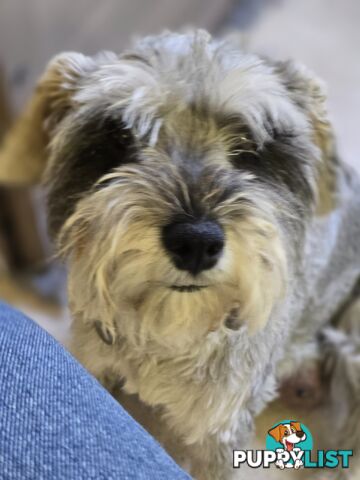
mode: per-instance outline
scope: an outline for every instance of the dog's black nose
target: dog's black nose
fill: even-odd
[[[297,431],[296,434],[296,435],[298,438],[302,438],[304,436],[304,432],[300,430],[301,431]]]
[[[164,246],[169,253],[176,267],[181,270],[185,270],[195,275],[214,266],[220,257],[224,246],[224,235],[223,230],[217,222],[208,220],[195,222],[175,222],[167,225],[163,228],[162,237]]]

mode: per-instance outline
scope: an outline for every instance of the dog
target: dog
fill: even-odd
[[[125,405],[141,405],[154,421],[143,421],[179,463],[186,463],[192,475],[199,480],[227,480],[233,477],[232,449],[245,448],[253,434],[253,418],[274,398],[280,379],[294,371],[308,354],[310,344],[351,295],[360,273],[360,184],[358,176],[338,157],[333,131],[326,112],[326,97],[322,82],[304,67],[292,61],[276,61],[243,51],[233,40],[215,40],[206,32],[197,30],[178,34],[169,32],[144,38],[122,54],[107,52],[91,57],[72,52],[60,54],[50,62],[32,98],[3,144],[0,159],[0,180],[33,183],[42,181],[46,190],[49,230],[68,267],[69,304],[73,320],[69,348],[84,366],[110,389],[117,387]]]
[[[290,451],[294,451],[295,445],[306,440],[306,436],[305,432],[301,428],[300,422],[291,422],[286,424],[281,424],[275,427],[268,432],[275,440],[283,445],[283,450]],[[292,468],[299,469],[303,464],[302,460],[297,459],[293,465],[291,462],[284,464],[283,460],[278,460],[276,464],[280,469],[288,468]]]

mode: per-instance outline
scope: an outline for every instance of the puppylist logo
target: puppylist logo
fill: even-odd
[[[234,450],[233,455],[233,468],[241,468],[241,466],[246,464],[252,468],[269,468],[273,465],[280,469],[319,468],[349,468],[350,458],[353,454],[353,450],[319,450],[313,453],[313,441],[312,436],[308,428],[303,424],[297,421],[289,420],[284,420],[272,426],[268,433],[266,439],[266,450]]]

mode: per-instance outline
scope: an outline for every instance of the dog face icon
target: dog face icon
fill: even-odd
[[[285,424],[281,424],[273,428],[268,432],[275,440],[283,445],[285,450],[292,451],[295,445],[302,441],[306,440],[306,435],[301,428],[300,422],[292,422]]]

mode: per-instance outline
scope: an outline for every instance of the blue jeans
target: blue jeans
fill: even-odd
[[[150,435],[138,425],[84,368],[49,335],[25,316],[0,303],[0,480],[7,480],[116,480],[180,480],[189,478],[162,449]]]

